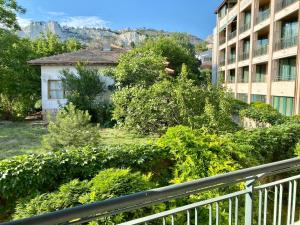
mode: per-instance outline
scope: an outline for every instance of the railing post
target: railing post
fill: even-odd
[[[251,191],[245,195],[245,225],[252,225],[253,223],[253,189],[254,191],[253,185],[255,181],[255,178],[254,180],[250,180],[245,183],[246,187],[246,191],[247,190]]]

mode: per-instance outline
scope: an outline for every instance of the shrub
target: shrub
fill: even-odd
[[[90,122],[91,117],[87,111],[83,111],[76,109],[74,105],[71,103],[64,108],[59,111],[54,119],[50,121],[48,128],[49,133],[43,136],[42,140],[42,144],[45,149],[51,150],[55,150],[60,149],[63,147],[71,146],[76,147],[81,147],[89,145],[91,146],[95,146],[99,144],[101,140],[99,126],[93,126]]]
[[[32,216],[48,212],[50,212],[76,206],[76,205],[85,204],[130,194],[153,188],[154,186],[150,180],[150,176],[145,176],[138,172],[132,172],[128,169],[108,169],[101,172],[88,183],[87,181],[82,181],[74,180],[66,184],[61,186],[57,192],[43,194],[36,197],[27,202],[19,203],[16,208],[16,211],[14,215],[14,219],[18,219]],[[133,217],[132,213],[128,214],[119,215],[111,219],[105,219],[109,221],[120,222],[127,215]]]
[[[240,146],[240,148],[244,148],[251,149],[250,152],[253,158],[259,160],[260,164],[283,160],[294,156],[294,149],[296,144],[300,139],[300,123],[294,122],[286,122],[282,124],[273,126],[269,128],[259,128],[251,130],[244,130],[238,132],[232,136],[232,140]]]
[[[7,205],[23,197],[29,197],[41,193],[55,190],[61,184],[76,178],[83,180],[88,179],[94,176],[101,170],[108,168],[130,168],[135,171],[141,171],[145,173],[153,172],[153,179],[158,180],[166,174],[168,174],[169,166],[172,163],[169,158],[167,149],[159,148],[152,145],[129,145],[125,146],[103,147],[94,148],[88,147],[78,149],[71,149],[48,153],[49,154],[19,156],[0,161],[0,200],[7,201]]]
[[[240,168],[243,160],[245,160],[245,156],[229,138],[206,133],[203,129],[194,130],[190,128],[182,126],[178,126],[173,128],[169,128],[165,135],[162,136],[158,141],[158,146],[165,148],[170,148],[170,152],[174,158],[175,162],[175,173],[173,182],[177,183],[212,176],[217,174],[224,173]]]
[[[267,123],[272,125],[281,123],[283,120],[283,118],[284,116],[271,106],[271,105],[260,102],[254,102],[256,103],[251,103],[250,107],[244,109],[240,112],[240,116],[242,117],[246,117],[254,120],[257,122],[263,123]]]

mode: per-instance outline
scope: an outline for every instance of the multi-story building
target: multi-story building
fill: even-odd
[[[300,3],[299,0],[224,0],[216,11],[217,19],[217,23],[214,34],[213,67],[219,83],[223,82],[225,87],[234,94],[236,98],[249,103],[259,101],[268,103],[285,115],[300,114],[300,57],[298,54],[300,49],[298,32],[300,12],[299,7]]]

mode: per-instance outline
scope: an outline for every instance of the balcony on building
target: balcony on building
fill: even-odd
[[[229,47],[228,64],[234,64],[236,61],[236,48],[235,44]]]
[[[241,44],[242,48],[241,51],[239,55],[239,61],[241,61],[248,60],[250,56],[250,38],[247,38],[242,40],[242,46]]]
[[[276,22],[275,26],[276,28],[276,35],[277,35],[275,44],[275,48],[277,51],[279,50],[291,48],[297,46],[298,42],[298,12],[284,18],[281,20]]]
[[[283,9],[289,6],[298,1],[300,0],[277,0],[276,3],[275,8],[276,12],[278,12]]]
[[[224,44],[226,41],[226,27],[222,29],[219,33],[219,44],[220,46]]]
[[[245,10],[241,15],[242,19],[242,22],[240,26],[240,33],[243,33],[247,31],[251,28],[251,10],[247,9],[249,10]]]
[[[227,83],[235,83],[235,79],[236,75],[235,73],[235,69],[232,69],[228,71],[227,79]]]
[[[295,81],[297,73],[296,61],[296,57],[290,57],[286,58],[283,58],[276,61],[274,67],[275,67],[273,80],[274,82],[289,81]]]
[[[249,66],[245,66],[245,67],[240,68],[240,72],[238,78],[238,83],[248,83],[249,81]]]
[[[258,64],[254,66],[255,72],[253,77],[252,75],[252,82],[255,83],[262,83],[266,82],[266,78],[268,69],[268,64],[266,63],[261,63],[263,64]]]
[[[221,5],[216,9],[215,13],[217,13],[219,18],[220,19],[224,18],[232,8],[234,8],[237,3],[238,0],[226,0],[224,1],[223,1]]]
[[[257,14],[256,20],[256,24],[258,24],[266,20],[270,17],[270,1],[265,1],[261,0],[259,3],[259,8]]]
[[[254,49],[253,51],[254,57],[258,57],[260,56],[267,55],[268,53],[269,46],[268,33],[266,34],[262,33],[264,34],[258,34],[258,38],[255,45],[254,44]]]
[[[228,41],[229,41],[236,37],[237,35],[237,17],[234,17],[230,23],[229,22],[228,29]]]

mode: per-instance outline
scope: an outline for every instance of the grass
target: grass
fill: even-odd
[[[47,128],[43,124],[24,122],[0,122],[0,160],[3,159],[18,155],[30,154],[35,153],[45,153],[41,145],[41,141],[42,135],[47,134]],[[103,141],[103,144],[108,145],[131,144],[144,144],[151,140],[155,139],[155,137],[145,137],[139,136],[124,130],[118,129],[106,128],[100,130]]]

